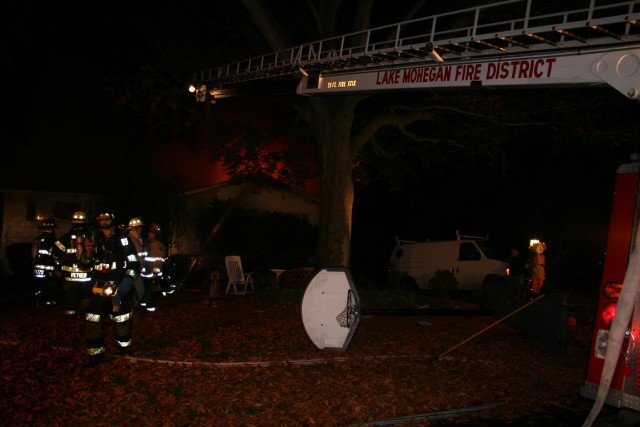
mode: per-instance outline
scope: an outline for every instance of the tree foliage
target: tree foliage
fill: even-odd
[[[226,172],[235,180],[249,181],[283,187],[302,187],[307,180],[315,177],[316,172],[310,165],[309,151],[305,146],[305,134],[294,127],[284,129],[274,126],[262,129],[242,123],[230,123],[226,122],[218,125],[215,132],[208,141],[211,159],[221,162]]]

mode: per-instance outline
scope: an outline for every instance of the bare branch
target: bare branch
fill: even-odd
[[[352,30],[353,32],[364,30],[369,28],[371,20],[371,16],[373,5],[373,0],[360,0],[357,5],[357,7],[353,22]]]
[[[404,21],[410,20],[414,18],[419,10],[426,4],[426,0],[422,0],[418,1],[415,1],[412,6],[412,7],[404,16],[403,22]]]
[[[253,22],[265,38],[269,45],[275,50],[282,50],[291,47],[291,43],[273,17],[269,9],[262,0],[242,0],[243,5],[250,15]]]
[[[414,123],[420,121],[429,121],[433,119],[433,110],[445,111],[484,119],[501,126],[509,127],[530,126],[547,126],[551,124],[547,122],[524,122],[510,123],[499,120],[493,116],[446,106],[435,106],[417,107],[395,106],[388,111],[370,119],[367,123],[352,139],[352,154],[357,154],[364,145],[369,141],[374,141],[373,137],[378,130],[386,126],[393,126],[402,134],[417,142],[443,143],[442,139],[435,139],[409,130],[409,126]],[[447,139],[447,143],[457,147],[461,147],[461,145]],[[381,150],[379,146],[374,149]]]
[[[317,33],[319,34],[323,34],[323,23],[321,18],[316,7],[316,3],[312,0],[305,0],[305,2],[312,16],[312,19],[315,25]]]
[[[440,110],[453,112],[459,114],[481,118],[489,120],[489,121],[502,126],[514,127],[523,126],[529,126],[533,125],[538,126],[547,126],[551,124],[548,122],[524,122],[510,123],[499,120],[492,116],[473,112],[446,106],[436,106],[418,107],[414,108],[402,106],[392,107],[391,113],[395,113],[403,110],[408,111]]]
[[[407,132],[405,128],[416,121],[427,121],[432,119],[432,112],[428,112],[423,109],[412,111],[407,114],[396,114],[394,110],[389,111],[372,118],[367,123],[352,139],[352,154],[357,154],[367,141],[381,128],[387,126],[394,126],[402,131]]]
[[[444,142],[448,143],[450,145],[461,148],[463,147],[463,145],[455,143],[451,140],[436,139],[432,138],[412,132],[405,128],[399,128],[400,133],[407,136],[411,139],[416,142],[428,142],[434,144],[438,144]]]

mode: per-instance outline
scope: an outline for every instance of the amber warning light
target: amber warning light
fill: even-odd
[[[607,283],[604,289],[604,295],[606,298],[613,299],[618,299],[623,285],[622,283],[616,283],[611,282]]]

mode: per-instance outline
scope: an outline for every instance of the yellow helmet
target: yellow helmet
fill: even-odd
[[[86,222],[86,215],[85,213],[81,211],[78,211],[74,213],[72,217],[72,223],[75,224],[85,224]]]
[[[128,228],[142,227],[144,224],[141,218],[136,217],[131,219],[128,224]]]

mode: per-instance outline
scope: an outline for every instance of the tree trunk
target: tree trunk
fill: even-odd
[[[317,258],[316,267],[350,267],[350,253],[352,213],[354,194],[352,178],[353,156],[351,145],[351,128],[355,109],[361,97],[357,96],[307,97],[297,104],[297,108],[311,127],[318,141],[321,172],[321,200]]]

